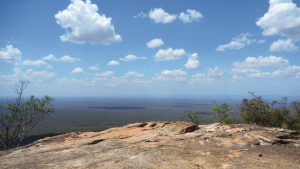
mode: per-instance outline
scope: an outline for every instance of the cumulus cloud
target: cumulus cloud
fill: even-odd
[[[2,61],[11,62],[16,64],[20,63],[22,59],[21,58],[21,51],[19,49],[15,48],[11,45],[7,45],[5,49],[1,49],[0,54],[0,61]]]
[[[179,16],[180,20],[181,20],[185,23],[187,23],[195,21],[199,21],[199,19],[203,18],[203,15],[199,12],[195,10],[193,10],[187,9],[187,13],[181,12]]]
[[[92,76],[113,76],[114,74],[115,73],[111,71],[107,71],[102,73],[97,73]]]
[[[43,60],[56,61],[67,62],[71,62],[82,61],[82,60],[78,58],[74,58],[67,55],[57,59],[54,55],[51,54],[42,58]]]
[[[150,80],[145,80],[137,79],[133,79],[133,82],[131,83],[136,84],[139,86],[143,86],[142,85],[151,83],[154,81]]]
[[[260,40],[258,40],[257,43],[260,44],[265,43],[266,40],[264,39]]]
[[[137,15],[133,16],[133,18],[146,18],[147,16],[147,14],[143,12],[141,12]]]
[[[300,77],[300,67],[298,66],[286,66],[288,67],[283,67],[273,72],[263,72],[251,73],[246,76],[251,79],[260,78],[276,78],[280,77],[289,78],[294,78],[299,79]]]
[[[289,61],[282,58],[273,56],[265,57],[259,56],[261,57],[255,58],[248,57],[244,62],[234,62],[233,64],[234,68],[232,68],[230,72],[234,74],[232,82],[235,82],[239,80],[252,80],[258,78],[277,78],[281,77],[288,78],[300,78],[300,67],[298,66],[287,66],[289,65]],[[262,70],[258,69],[252,69],[254,68],[258,68],[261,67],[278,67],[280,68],[272,72],[263,72]]]
[[[51,54],[42,58],[44,60],[54,61],[58,61],[61,59],[57,59],[54,55]]]
[[[238,74],[244,74],[257,73],[262,72],[260,70],[256,69],[251,69],[237,68],[232,68],[231,71],[231,73]]]
[[[126,73],[125,76],[126,77],[131,77],[129,76],[136,77],[144,77],[144,74],[138,74],[138,73],[134,71],[130,71]]]
[[[248,45],[257,40],[253,39],[249,39],[248,37],[253,36],[249,33],[243,33],[238,36],[234,38],[233,39],[230,43],[222,45],[219,45],[217,49],[216,47],[216,51],[224,51],[228,49],[240,49],[244,47],[246,45]]]
[[[154,39],[150,40],[152,41],[147,42],[147,47],[150,48],[155,48],[159,46],[164,45],[164,42],[160,39],[156,39],[158,38]]]
[[[192,78],[190,82],[190,84],[199,84],[216,83],[224,83],[218,79],[222,78],[223,72],[220,68],[216,67],[213,69],[208,69],[207,74],[203,73],[196,74],[191,76]]]
[[[120,61],[131,61],[141,59],[146,59],[146,57],[138,57],[134,55],[128,54],[130,55],[125,56],[125,58],[119,58]]]
[[[42,65],[46,65],[47,63],[45,61],[41,60],[31,61],[33,60],[26,60],[22,62],[24,64],[22,65],[34,66],[38,66],[38,67]]]
[[[70,62],[81,61],[83,61],[78,58],[73,58],[67,55],[65,56],[60,58],[61,61],[64,62]]]
[[[207,75],[209,76],[207,77],[214,78],[218,78],[222,77],[223,73],[223,72],[220,68],[216,67],[213,69],[208,69]]]
[[[188,69],[192,69],[197,70],[201,69],[200,64],[200,62],[196,59],[198,58],[197,53],[192,53],[194,54],[190,55],[188,60],[186,64],[185,65],[186,68]]]
[[[192,78],[190,82],[190,84],[199,84],[216,83],[224,83],[218,79],[221,78],[223,73],[218,67],[215,67],[215,69],[208,69],[208,71],[207,75],[204,73],[199,73],[191,76]]]
[[[21,68],[17,67],[16,66],[13,70],[14,74],[10,75],[1,75],[0,73],[0,84],[5,85],[12,85],[16,83],[19,79],[30,80],[28,81],[35,83],[47,83],[52,82],[56,79],[56,75],[54,72],[40,71],[34,71],[31,69],[26,70],[28,71],[23,72]]]
[[[154,8],[156,9],[150,10],[149,14],[149,18],[151,18],[156,23],[170,23],[174,21],[177,17],[177,15],[172,15],[168,13],[166,13],[163,9],[159,8]]]
[[[252,68],[264,67],[271,66],[276,67],[285,66],[289,64],[289,61],[280,57],[272,56],[272,55],[268,57],[259,56],[258,58],[252,57],[248,57],[242,62],[234,62],[233,65],[236,68],[241,68],[245,69]]]
[[[257,22],[256,23],[257,26],[261,27],[262,30],[263,28],[263,36],[278,35],[285,36],[289,38],[290,39],[295,39],[300,40],[300,9],[296,4],[291,1],[293,0],[270,0],[269,3],[270,5],[267,13],[265,13],[263,17],[259,18]]]
[[[117,77],[113,76],[108,84],[105,85],[110,86],[116,86],[121,84],[125,84],[129,83],[127,79],[124,77]]]
[[[51,69],[53,68],[52,65],[48,65],[44,68]]]
[[[93,71],[95,71],[100,70],[95,66],[90,66],[89,69]]]
[[[57,85],[66,86],[76,86],[74,85],[83,86],[94,86],[94,84],[93,83],[89,83],[83,80],[77,80],[73,78],[72,79],[64,78],[59,78],[61,79],[56,79],[55,82]]]
[[[165,50],[161,49],[156,53],[154,57],[155,61],[162,61],[171,60],[178,59],[183,56],[187,54],[186,53],[184,49],[177,49],[173,50],[172,48],[169,48]]]
[[[79,0],[71,0],[71,4],[64,10],[58,12],[55,16],[57,24],[61,25],[63,29],[67,32],[59,38],[63,41],[68,41],[80,44],[87,42],[94,44],[103,44],[107,45],[113,43],[122,41],[121,36],[116,34],[114,27],[111,22],[111,18],[98,14],[98,8],[96,4],[91,4],[91,0],[86,0],[86,2]]]
[[[276,52],[280,51],[284,51],[289,52],[294,51],[298,49],[298,47],[296,47],[293,43],[291,39],[283,40],[279,39],[279,40],[272,43],[269,50],[273,52],[276,51]]]
[[[186,72],[181,70],[182,69],[177,69],[179,70],[172,70],[174,71],[167,70],[163,70],[160,75],[155,75],[155,79],[154,77],[153,80],[162,81],[172,81],[176,83],[183,83],[187,82],[187,77],[185,76],[187,76]]]
[[[120,65],[119,61],[111,60],[113,61],[108,62],[107,65],[110,66]]]
[[[78,67],[76,68],[72,71],[71,72],[71,73],[76,74],[85,74],[85,73],[82,68]]]

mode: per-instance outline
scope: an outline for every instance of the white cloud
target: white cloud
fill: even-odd
[[[277,70],[272,73],[272,75],[276,77],[279,76],[289,78],[300,78],[300,67],[298,66],[286,66],[288,67],[284,67]]]
[[[71,73],[76,74],[85,74],[85,73],[82,68],[78,67],[76,68],[72,71],[71,72]]]
[[[38,67],[42,65],[46,65],[47,63],[45,61],[41,60],[31,61],[33,60],[25,60],[24,62],[23,60],[23,65],[34,66],[38,66]]]
[[[57,57],[53,57],[55,56],[51,54],[42,58],[44,60],[55,61],[59,61],[60,59],[55,58]]]
[[[89,69],[93,71],[95,71],[100,70],[95,66],[90,66]]]
[[[46,56],[41,59],[45,60],[54,61],[69,62],[82,61],[82,60],[78,58],[74,58],[67,55],[57,59],[54,55],[50,54],[51,55]]]
[[[14,74],[10,75],[1,75],[0,73],[0,84],[5,85],[12,85],[16,83],[19,79],[28,80],[32,83],[34,84],[38,83],[42,83],[46,82],[47,83],[52,82],[56,79],[56,75],[54,72],[40,71],[34,71],[31,69],[26,70],[28,71],[23,72],[21,68],[17,67],[13,68]]]
[[[144,77],[144,74],[138,74],[138,73],[134,71],[130,71],[126,73],[125,76],[126,77],[132,76],[133,77]]]
[[[82,86],[91,86],[95,85],[93,83],[89,83],[85,81],[81,80],[77,80],[73,78],[71,79],[66,78],[62,78],[60,79],[56,79],[55,82],[57,85],[64,86],[73,86],[77,85]]]
[[[73,58],[67,55],[65,56],[60,58],[59,60],[63,62],[69,62],[82,61],[78,58]]]
[[[128,82],[128,80],[124,77],[117,77],[113,76],[108,84],[105,85],[110,86],[116,86],[122,84],[127,84]]]
[[[199,19],[203,18],[203,15],[199,12],[195,10],[193,10],[187,9],[187,13],[181,12],[179,17],[181,21],[182,20],[185,23],[187,23],[195,21],[199,21]]]
[[[48,65],[44,68],[51,69],[53,68],[52,65]]]
[[[201,73],[197,74],[191,76],[192,78],[190,82],[190,84],[199,84],[216,83],[224,83],[218,79],[221,78],[223,74],[223,72],[220,68],[216,67],[213,69],[208,69],[207,74],[207,76],[205,73]]]
[[[147,14],[142,12],[141,12],[137,15],[133,16],[133,18],[146,18],[147,16]]]
[[[66,34],[59,37],[63,41],[68,41],[77,43],[81,44],[87,42],[94,44],[110,44],[115,42],[119,42],[122,40],[120,35],[115,34],[115,29],[111,22],[111,18],[98,14],[98,9],[97,5],[93,4],[88,0],[84,3],[83,1],[79,0],[71,0],[71,4],[64,10],[58,12],[55,16],[57,24],[61,25],[63,29],[66,29]]]
[[[192,69],[197,70],[201,69],[200,64],[200,62],[196,59],[198,58],[197,53],[192,53],[194,54],[190,55],[188,60],[186,64],[185,65],[186,68],[188,69]]]
[[[128,54],[130,55],[125,56],[125,58],[119,58],[120,61],[130,61],[140,59],[134,55]]]
[[[97,83],[97,81],[109,80],[106,78],[93,78],[92,81],[93,84]]]
[[[149,18],[153,19],[155,23],[169,23],[173,21],[177,18],[177,15],[172,15],[168,13],[166,13],[163,9],[159,8],[155,8],[154,10],[150,10],[149,14]]]
[[[159,46],[164,45],[164,42],[160,39],[152,39],[151,41],[147,42],[147,47],[150,48],[155,48]]]
[[[265,43],[266,40],[264,39],[260,40],[258,40],[257,43],[260,44]]]
[[[259,18],[259,19],[256,23],[256,25],[261,27],[262,30],[263,28],[263,35],[265,36],[276,35],[280,35],[285,36],[291,39],[295,39],[300,40],[300,8],[298,8],[296,4],[291,1],[293,0],[270,0],[269,3],[270,5],[267,13],[265,13],[263,17]]]
[[[134,79],[132,83],[135,84],[139,85],[137,86],[142,86],[142,85],[151,83],[154,81],[150,80],[146,80]]]
[[[232,68],[231,71],[231,73],[238,74],[244,74],[257,73],[262,72],[260,70],[256,69],[251,69],[237,68]]]
[[[154,79],[153,77],[153,80],[164,81],[172,81],[176,83],[183,83],[187,82],[187,78],[186,77],[187,75],[185,71],[181,71],[181,69],[177,69],[179,70],[172,70],[174,71],[167,70],[163,70],[160,75],[156,75]]]
[[[178,59],[183,56],[187,54],[186,53],[185,50],[181,49],[177,49],[173,50],[172,48],[168,48],[167,50],[160,49],[155,55],[154,57],[155,61],[162,61],[171,60]]]
[[[242,62],[234,62],[233,65],[236,68],[244,68],[242,69],[252,68],[265,67],[270,66],[277,67],[284,66],[289,64],[289,61],[284,59],[281,57],[271,56],[267,57],[259,56],[258,58],[252,57],[248,57]]]
[[[120,65],[119,61],[111,60],[113,61],[108,62],[107,65],[111,66]]]
[[[207,75],[209,76],[207,77],[214,78],[218,78],[222,77],[223,73],[223,72],[220,68],[216,67],[213,69],[208,69]]]
[[[244,47],[245,45],[249,45],[250,44],[254,41],[256,40],[254,39],[250,39],[247,37],[253,36],[249,33],[243,33],[238,36],[234,38],[233,39],[230,43],[222,45],[219,45],[217,49],[215,50],[218,51],[225,51],[227,49],[240,49]]]
[[[293,44],[293,43],[291,39],[283,40],[279,39],[279,40],[272,43],[270,47],[270,51],[284,51],[288,52],[297,50],[299,48],[297,47]]]
[[[21,58],[21,51],[19,49],[15,48],[14,49],[12,45],[8,45],[7,44],[6,49],[1,49],[0,54],[0,61],[12,62],[16,64],[19,64],[20,63],[22,59]]]
[[[93,74],[95,75],[92,76],[113,76],[114,74],[115,73],[111,71],[107,71],[100,74],[100,73]]]

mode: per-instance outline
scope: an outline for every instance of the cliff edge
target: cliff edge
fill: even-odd
[[[99,132],[70,133],[42,139],[28,145],[12,150],[0,152],[0,159],[1,163],[0,168],[91,168],[169,168],[265,168],[291,168],[295,169],[300,167],[300,137],[299,132],[276,128],[270,128],[253,125],[243,124],[233,124],[229,125],[217,123],[197,126],[193,123],[179,121],[181,122],[150,122],[130,124],[123,127],[118,127]]]

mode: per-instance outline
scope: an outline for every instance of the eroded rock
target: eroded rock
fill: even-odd
[[[267,168],[298,168],[300,163],[300,149],[299,132],[275,128],[266,128],[261,126],[236,124],[228,125],[218,123],[197,126],[193,123],[187,122],[147,122],[130,124],[123,127],[118,127],[99,132],[69,133],[53,137],[48,137],[37,141],[31,144],[12,150],[0,153],[1,168],[216,168]],[[263,156],[258,156],[258,154],[263,154]]]

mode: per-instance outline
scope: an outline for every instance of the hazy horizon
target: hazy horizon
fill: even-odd
[[[249,91],[254,92],[258,95],[294,96],[300,93],[300,19],[300,12],[299,1],[285,0],[253,1],[249,0],[239,1],[230,1],[218,0],[212,1],[198,0],[182,1],[184,0],[168,1],[155,0],[147,1],[124,1],[68,0],[64,1],[58,0],[28,1],[18,0],[0,0],[0,20],[3,26],[0,27],[0,96],[14,96],[14,91],[10,88],[21,79],[31,81],[23,95],[61,97],[59,96],[78,97],[190,97],[240,95],[247,96]]]

